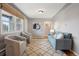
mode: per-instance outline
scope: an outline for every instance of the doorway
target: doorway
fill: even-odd
[[[51,22],[49,21],[45,21],[44,24],[44,37],[48,38],[46,37],[48,37],[48,33],[50,32],[51,26]]]

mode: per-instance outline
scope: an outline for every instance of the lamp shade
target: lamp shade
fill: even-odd
[[[51,29],[50,32],[54,32],[54,29]]]

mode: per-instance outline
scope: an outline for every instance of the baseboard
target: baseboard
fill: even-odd
[[[43,37],[47,39],[49,37],[47,35]]]
[[[49,36],[44,36],[38,37],[32,36],[32,39],[47,39],[48,37]]]
[[[79,56],[79,54],[72,50],[71,51],[77,56]]]
[[[44,39],[44,37],[32,37],[32,39]]]

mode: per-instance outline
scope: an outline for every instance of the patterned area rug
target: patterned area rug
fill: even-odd
[[[65,56],[67,55],[63,52],[59,50],[56,50],[52,47],[51,46],[49,42],[48,43],[48,39],[32,39],[30,44],[27,45],[27,49],[26,52],[27,56]]]

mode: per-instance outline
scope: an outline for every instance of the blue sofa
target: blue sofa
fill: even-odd
[[[55,37],[51,34],[49,32],[48,37],[48,41],[50,42],[51,46],[57,50],[71,50],[72,48],[72,39],[71,34],[67,33],[64,33],[64,39],[56,39],[56,37]],[[58,37],[59,32],[57,32],[56,34]]]

